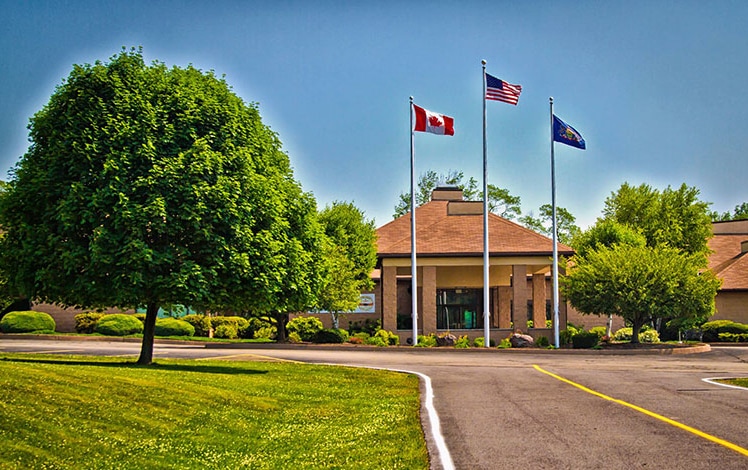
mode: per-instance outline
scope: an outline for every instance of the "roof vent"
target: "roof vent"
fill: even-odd
[[[744,253],[748,252],[748,240],[741,242],[741,254],[746,254]]]

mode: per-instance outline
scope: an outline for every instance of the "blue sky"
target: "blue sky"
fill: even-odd
[[[575,215],[580,226],[587,227],[599,216],[605,199],[623,183],[647,183],[659,189],[684,183],[699,188],[703,200],[722,213],[747,200],[748,82],[748,2],[742,1],[498,1],[236,1],[0,1],[2,24],[0,31],[0,176],[3,180],[28,147],[27,120],[43,106],[73,65],[106,60],[126,46],[142,46],[146,60],[216,71],[245,101],[258,103],[264,122],[278,133],[303,188],[316,196],[320,208],[335,200],[352,201],[380,226],[390,221],[399,193],[409,191],[409,95],[422,107],[455,117],[455,137],[416,134],[416,172],[459,170],[482,181],[482,92],[481,59],[487,60],[488,73],[524,87],[518,107],[494,101],[487,104],[489,181],[521,197],[523,213],[537,212],[539,206],[550,202],[549,96],[554,96],[554,112],[584,135],[587,151],[556,144],[557,202]]]

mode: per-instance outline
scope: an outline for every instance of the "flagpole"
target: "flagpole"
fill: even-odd
[[[483,254],[483,305],[484,327],[484,347],[490,348],[490,312],[489,271],[490,267],[489,262],[488,213],[488,196],[487,181],[488,177],[487,162],[486,111],[486,60],[482,60],[483,78],[483,94],[482,98],[483,104],[483,236],[483,243],[484,247]]]
[[[553,264],[552,271],[553,293],[553,309],[554,341],[556,349],[560,347],[559,330],[559,294],[558,271],[557,223],[556,200],[555,169],[554,141],[553,130],[554,126],[553,111],[553,97],[550,97],[550,129],[551,151],[551,169],[552,203],[552,226],[553,248]]]
[[[417,345],[418,338],[417,337],[418,314],[417,305],[417,272],[416,249],[416,204],[415,189],[416,185],[415,176],[415,161],[414,138],[413,96],[410,96],[410,147],[411,159],[410,163],[411,179],[411,272],[412,321],[412,342],[413,346]]]

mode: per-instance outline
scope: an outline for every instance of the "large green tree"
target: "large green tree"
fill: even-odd
[[[649,246],[668,246],[689,254],[700,253],[704,255],[704,262],[709,251],[707,243],[712,234],[710,204],[699,200],[699,190],[684,183],[677,189],[673,189],[669,186],[661,191],[643,183],[637,187],[624,183],[619,190],[606,199],[603,211],[603,218],[621,223],[635,229],[645,237]]]
[[[465,200],[483,200],[482,188],[479,191],[477,179],[471,177],[466,180],[462,171],[451,170],[446,174],[440,174],[430,169],[421,175],[417,183],[416,194],[416,204],[419,206],[429,202],[433,191],[438,185],[443,184],[456,186],[461,189]],[[488,183],[488,195],[489,211],[512,221],[521,214],[520,203],[520,197],[511,195],[510,191]],[[411,200],[410,192],[403,192],[399,196],[393,217],[397,218],[409,212]]]
[[[328,239],[328,247],[326,259],[327,267],[325,283],[320,293],[318,305],[320,309],[332,312],[334,327],[338,328],[338,313],[353,310],[359,303],[361,292],[373,288],[373,283],[370,276],[377,260],[376,230],[373,220],[367,220],[363,212],[352,203],[336,201],[321,211],[319,218]]]
[[[552,205],[548,204],[544,204],[539,209],[540,216],[536,218],[531,214],[519,218],[519,222],[526,227],[548,237],[552,237],[553,231],[553,226],[552,222],[553,218],[552,209]],[[558,240],[562,243],[569,244],[574,237],[580,233],[579,227],[575,224],[576,218],[566,209],[562,207],[556,207],[556,214],[557,230]]]
[[[587,314],[610,314],[620,316],[631,324],[633,329],[632,342],[637,343],[642,325],[657,319],[705,319],[713,314],[716,294],[720,282],[711,271],[701,271],[701,254],[685,254],[677,249],[664,246],[631,245],[623,243],[610,246],[599,245],[596,249],[589,250],[584,256],[576,256],[562,284],[563,294],[578,311]]]
[[[146,307],[145,330],[139,364],[152,363],[154,327],[159,305],[180,303],[204,309],[271,313],[300,310],[314,302],[322,280],[318,267],[322,261],[321,232],[314,199],[294,180],[290,164],[277,135],[263,124],[256,105],[243,102],[222,79],[189,66],[169,68],[162,63],[145,64],[140,50],[123,51],[105,63],[77,65],[52,95],[47,105],[30,119],[30,147],[14,169],[8,190],[0,204],[0,224],[6,232],[0,247],[0,260],[12,287],[29,298],[78,307]]]

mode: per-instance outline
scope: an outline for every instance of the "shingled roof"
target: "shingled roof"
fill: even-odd
[[[422,257],[463,256],[483,256],[483,223],[482,202],[433,200],[416,209],[416,228],[417,254]],[[488,220],[489,230],[489,256],[536,256],[543,255],[552,256],[552,239],[491,213]],[[411,217],[408,213],[377,229],[379,258],[411,256]],[[558,249],[560,255],[573,255],[573,249],[559,242]]]
[[[713,270],[717,277],[724,280],[720,290],[748,290],[748,254],[741,249],[741,243],[748,241],[748,234],[715,234],[715,236],[709,240],[708,245],[713,252],[709,258],[709,268]]]

